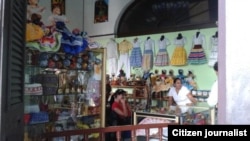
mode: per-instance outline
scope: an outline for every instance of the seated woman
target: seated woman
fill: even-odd
[[[186,87],[182,85],[182,82],[180,78],[175,78],[173,87],[171,87],[168,94],[169,98],[168,99],[168,107],[170,108],[171,104],[172,106],[174,101],[177,105],[177,107],[180,107],[181,113],[187,112],[188,108],[187,106],[193,106],[195,105],[197,101],[192,95],[189,89]]]
[[[125,97],[126,91],[122,89],[117,89],[113,95],[112,96],[110,102],[111,107],[112,111],[117,117],[116,116],[118,124],[119,125],[124,125],[131,124],[131,110],[130,106],[126,100]]]
[[[126,99],[125,98],[126,91],[122,89],[117,89],[113,94],[110,101],[111,109],[111,116],[113,119],[113,125],[130,125],[132,124],[131,111],[132,113],[131,108]],[[123,132],[122,133],[122,139],[129,138],[131,137],[131,135],[130,131],[125,131]]]

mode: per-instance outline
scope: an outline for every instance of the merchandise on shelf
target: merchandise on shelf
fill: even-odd
[[[57,132],[67,130],[83,129],[103,127],[105,118],[105,109],[104,111],[105,104],[102,99],[105,98],[105,77],[102,76],[105,74],[104,64],[106,49],[102,48],[86,50],[78,54],[70,54],[62,52],[40,52],[33,49],[27,48],[28,55],[25,72],[26,76],[24,102],[25,100],[24,112],[25,110],[24,118],[24,122],[26,126],[26,133],[28,133],[28,137],[35,140],[42,136],[40,135],[45,132]],[[33,134],[33,129],[39,127],[40,130]],[[93,134],[92,137],[99,137]]]

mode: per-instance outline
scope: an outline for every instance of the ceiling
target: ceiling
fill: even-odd
[[[116,36],[121,37],[141,35],[150,34],[162,33],[187,30],[198,29],[212,27],[216,27],[216,22],[218,19],[218,0],[134,0],[128,7],[122,15],[119,22],[116,31]]]

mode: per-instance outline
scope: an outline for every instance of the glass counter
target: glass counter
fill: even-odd
[[[198,106],[171,106],[170,108],[152,109],[149,111],[134,111],[133,116],[133,121],[134,125],[139,124],[159,123],[163,122],[164,123],[168,122],[169,123],[187,124],[196,125],[211,125],[215,124],[215,108],[212,108],[205,105],[199,104],[196,105]]]
[[[197,103],[196,106],[172,106],[168,109],[169,108],[162,108],[160,109],[154,108],[149,111],[134,111],[133,114],[133,125],[144,124],[167,123],[173,123],[183,125],[211,125],[215,124],[215,108],[207,107],[209,106],[204,103]],[[163,130],[162,137],[157,136],[160,134],[158,128],[153,128],[148,131],[150,139],[156,140],[160,140],[160,137],[164,141],[168,141],[168,127],[164,127]],[[137,130],[136,131],[136,136],[145,139],[146,135],[146,133],[145,129],[139,129]]]

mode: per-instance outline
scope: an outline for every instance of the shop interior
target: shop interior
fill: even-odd
[[[136,31],[128,31],[134,28],[139,28],[138,25],[128,30],[124,30],[126,24],[128,25],[133,23],[124,23],[119,26],[119,33],[115,36],[111,35],[90,36],[88,32],[76,27],[74,21],[70,21],[70,16],[65,9],[68,5],[56,1],[50,5],[46,2],[32,3],[30,1],[27,11],[27,20],[25,56],[25,89],[24,96],[25,104],[24,108],[25,130],[25,141],[33,141],[40,140],[44,133],[90,129],[107,127],[112,126],[121,126],[126,124],[118,124],[118,115],[114,114],[113,107],[109,100],[120,90],[124,91],[124,97],[130,108],[125,114],[129,115],[128,124],[135,125],[139,124],[162,123],[169,123],[203,125],[211,125],[216,124],[216,107],[209,107],[206,101],[209,96],[212,85],[217,78],[213,68],[214,65],[217,60],[218,30],[216,21],[212,18],[207,26],[203,23],[187,27],[180,27],[179,30],[174,30],[171,26],[163,32],[159,31],[165,26],[169,24],[165,24],[154,33],[149,29],[150,32]],[[174,87],[174,81],[178,77],[182,84],[190,94],[196,101],[194,105],[179,105],[176,103],[168,107],[170,89]],[[96,15],[94,19],[95,24],[101,24],[107,22],[108,18],[104,15]],[[100,133],[93,133],[88,136],[90,140],[96,140],[101,138]],[[73,135],[70,140],[75,141],[84,140],[86,137],[79,135]],[[104,9],[109,7],[105,1],[97,0],[95,4],[101,5]],[[136,130],[136,136],[145,136],[145,130]],[[46,18],[38,16],[44,15],[44,9],[51,9],[51,17],[47,11]],[[171,15],[160,15],[160,8],[152,8],[158,15],[168,17]],[[163,128],[163,139],[167,140],[167,129]],[[159,131],[158,130],[150,130],[150,135],[154,136]],[[112,134],[107,134],[105,139],[111,141]],[[57,136],[54,140],[60,141],[65,139]],[[37,13],[33,12],[36,7],[40,11]],[[123,16],[126,20],[132,17],[130,17]],[[130,136],[125,133],[123,137]],[[185,7],[185,3],[181,6]]]

